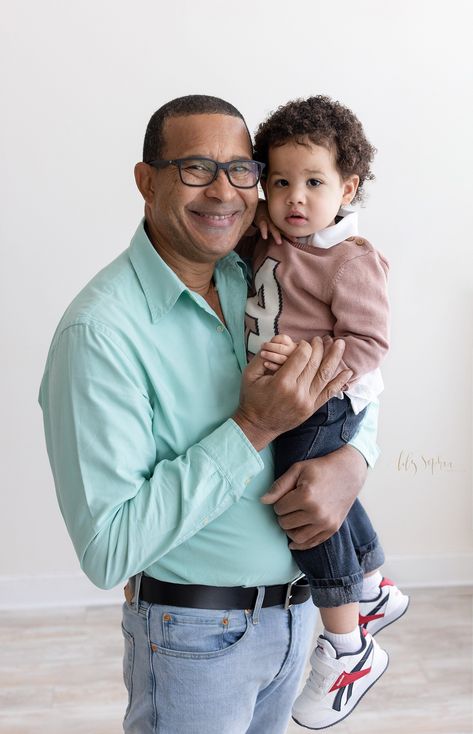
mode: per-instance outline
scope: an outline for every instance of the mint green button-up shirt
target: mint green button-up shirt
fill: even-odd
[[[274,480],[271,447],[258,453],[231,417],[238,407],[241,373],[245,366],[244,314],[247,292],[245,266],[234,252],[216,264],[215,278],[226,323],[226,328],[202,297],[188,289],[158,255],[149,240],[141,222],[129,248],[101,272],[78,295],[64,314],[51,345],[40,390],[48,452],[60,507],[83,570],[98,587],[111,588],[139,571],[165,581],[226,586],[284,584],[299,573],[272,508],[258,501]],[[376,407],[372,407],[353,442],[371,464],[376,458]]]

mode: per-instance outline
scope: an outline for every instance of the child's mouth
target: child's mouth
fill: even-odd
[[[290,213],[285,219],[289,224],[299,226],[304,224],[307,222],[307,218],[302,215],[298,213]]]

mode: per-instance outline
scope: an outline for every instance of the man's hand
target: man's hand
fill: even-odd
[[[240,404],[234,419],[257,450],[261,450],[277,436],[302,423],[329,399],[339,392],[349,379],[352,374],[350,370],[339,371],[339,365],[345,346],[343,340],[336,340],[325,351],[321,337],[315,337],[310,344],[303,339],[275,374],[268,374],[260,354],[253,358],[243,373],[240,397]]]
[[[296,550],[305,550],[320,544],[329,538],[340,528],[365,480],[367,471],[366,463],[362,455],[352,447],[347,445],[325,456],[296,463],[272,485],[272,489],[260,499],[264,504],[273,504],[280,525],[292,541],[289,547]]]

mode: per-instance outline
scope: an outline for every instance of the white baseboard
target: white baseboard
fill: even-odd
[[[383,574],[396,580],[397,584],[403,588],[418,587],[473,586],[473,552],[469,553],[455,553],[434,555],[404,556],[397,555],[387,556],[383,569]]]
[[[124,599],[122,586],[105,591],[94,586],[83,573],[67,575],[0,576],[0,610],[88,606],[120,604]],[[397,584],[403,588],[416,587],[473,586],[473,553],[462,553],[431,556],[388,556],[383,569],[384,574],[395,579]]]

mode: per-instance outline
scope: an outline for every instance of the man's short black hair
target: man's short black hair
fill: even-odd
[[[153,160],[161,158],[165,142],[163,131],[165,121],[171,117],[175,117],[206,114],[221,114],[239,118],[242,120],[248,133],[250,147],[252,151],[251,137],[242,114],[231,104],[221,98],[205,95],[187,95],[167,102],[153,114],[148,124],[144,140],[143,153],[143,161],[147,163]]]

